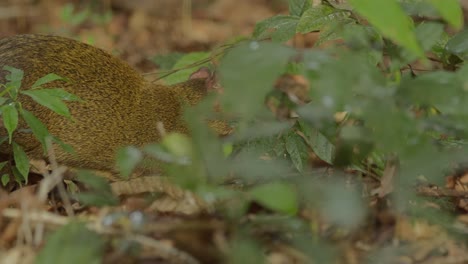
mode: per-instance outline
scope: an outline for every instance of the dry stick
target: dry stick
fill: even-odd
[[[63,203],[68,216],[74,216],[74,214],[69,197],[66,193],[65,188],[62,181],[66,168],[62,166],[59,167],[58,163],[57,163],[50,138],[46,138],[46,145],[48,150],[48,154],[52,170],[52,173],[44,173],[44,178],[41,183],[39,189],[37,196],[39,201],[45,205],[48,193],[56,186],[57,186],[60,197]],[[33,241],[34,245],[39,245],[43,240],[43,236],[45,228],[44,223],[38,222],[35,227],[34,237]]]
[[[54,152],[52,144],[50,137],[46,139],[46,141],[48,152],[49,159],[51,166],[52,170],[52,174],[51,174],[58,182],[57,186],[60,197],[61,198],[68,216],[74,216],[74,212],[72,207],[71,202],[65,189],[65,187],[63,181],[62,182],[63,176],[64,171],[66,170],[63,166],[61,170],[59,170],[59,166],[56,160],[55,152]]]
[[[189,254],[185,252],[169,246],[156,240],[146,236],[140,235],[134,235],[126,238],[137,242],[142,245],[153,248],[157,251],[157,255],[165,259],[169,259],[172,261],[177,261],[177,263],[192,264],[197,264],[200,262]]]
[[[194,257],[187,253],[176,248],[173,248],[150,237],[142,235],[127,235],[126,239],[132,240],[144,246],[153,248],[157,255],[166,259],[175,260],[179,263],[198,264],[199,262]],[[27,213],[23,212],[18,209],[6,208],[0,212],[3,217],[15,219],[27,219],[28,222],[40,223],[58,226],[62,226],[67,224],[71,221],[69,217],[61,216],[45,211],[36,211]],[[87,222],[87,227],[99,234],[104,235],[115,235],[122,234],[122,232],[113,228],[102,226],[100,220],[97,220],[93,222]]]
[[[468,192],[466,191],[460,191],[447,189],[433,188],[425,186],[419,186],[421,187],[417,187],[417,190],[418,194],[431,197],[447,197],[464,198],[468,198]]]

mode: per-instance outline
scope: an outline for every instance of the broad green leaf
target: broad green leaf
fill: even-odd
[[[335,146],[317,129],[313,127],[302,121],[299,121],[300,128],[306,137],[310,146],[315,154],[322,160],[328,163],[328,164],[332,164],[333,158],[334,158]]]
[[[116,165],[120,173],[123,177],[125,179],[127,179],[135,168],[138,163],[142,160],[143,156],[140,150],[139,151],[136,147],[130,146],[119,149],[117,153],[116,164]]]
[[[291,167],[291,163],[280,157],[265,160],[261,158],[264,153],[259,151],[262,150],[259,146],[258,150],[254,147],[251,149],[245,147],[242,151],[235,156],[230,164],[232,166],[231,170],[233,174],[248,181],[279,179],[286,175],[290,175],[293,171]],[[269,146],[270,150],[275,146]],[[280,147],[284,149],[284,145]],[[278,142],[279,145],[282,142]]]
[[[413,30],[413,25],[411,19],[405,13],[399,4],[396,0],[350,0],[349,2],[355,10],[358,13],[368,20],[375,27],[382,32],[382,34],[408,50],[419,57],[423,57],[424,53],[419,44]]]
[[[171,52],[173,53],[165,54],[160,54],[156,55],[150,59],[151,61],[157,65],[158,65],[160,70],[169,70],[173,68],[174,68],[174,66],[184,55],[183,53],[175,52]]]
[[[4,97],[0,97],[0,106],[4,104],[6,104],[4,103],[8,101],[8,98]]]
[[[12,135],[18,124],[18,112],[16,108],[16,104],[14,103],[10,103],[1,107],[0,108],[0,112],[3,118],[3,122],[4,126],[7,130],[9,138],[9,143],[13,142],[12,141]]]
[[[68,92],[61,88],[49,88],[47,89],[35,90],[35,92],[38,91],[43,91],[41,92],[50,96],[56,97],[62,100],[69,101],[82,101],[82,99],[77,96],[73,94]]]
[[[46,126],[36,117],[30,112],[22,108],[21,113],[21,117],[25,120],[29,127],[32,131],[37,140],[42,144],[44,151],[46,151],[46,140],[45,142],[46,137],[50,135]]]
[[[207,66],[209,62],[208,61],[190,68],[186,69],[183,68],[190,65],[204,60],[208,60],[211,54],[207,52],[193,52],[183,56],[177,61],[173,67],[173,69],[182,69],[164,78],[165,82],[169,85],[182,82],[188,80],[191,74],[202,66]]]
[[[333,183],[325,187],[324,194],[323,205],[320,209],[326,218],[333,223],[342,226],[350,228],[355,227],[362,223],[365,216],[366,210],[358,190],[348,187],[344,182],[334,181]]]
[[[431,5],[437,9],[437,10],[444,19],[456,29],[461,29],[463,25],[463,14],[462,9],[460,5],[460,1],[456,0],[428,0]]]
[[[52,135],[50,135],[53,142],[54,143],[58,144],[63,150],[67,152],[72,154],[76,154],[76,152],[72,146],[71,145],[64,142],[60,139]]]
[[[237,236],[231,243],[230,248],[227,255],[228,261],[227,263],[233,264],[256,263],[267,263],[266,259],[265,254],[262,253],[263,249],[256,240],[255,242],[253,239],[241,237],[238,233]]]
[[[307,162],[309,156],[307,151],[308,151],[307,147],[304,141],[299,135],[294,132],[291,132],[285,136],[285,147],[288,154],[291,160],[298,171],[301,172],[304,170],[304,166],[308,163]]]
[[[117,198],[113,194],[110,186],[108,182],[102,177],[100,177],[88,171],[79,171],[76,180],[86,185],[89,191],[86,192],[76,193],[72,195],[82,203],[88,205],[101,207],[104,206],[114,206],[119,203]]]
[[[311,1],[309,0],[289,0],[289,11],[290,15],[297,16],[301,16],[304,12],[305,11],[311,7]]]
[[[460,32],[455,35],[447,42],[446,47],[447,50],[457,55],[461,56],[465,56],[468,52],[468,30],[465,30]]]
[[[44,84],[52,82],[56,80],[65,80],[62,77],[53,73],[50,73],[38,79],[31,87],[33,89],[37,88]]]
[[[18,69],[10,66],[5,66],[1,69],[11,72],[6,76],[6,80],[10,82],[17,82],[21,83],[22,80],[24,76],[24,74],[23,70]],[[19,84],[18,89],[20,86]]]
[[[30,90],[22,91],[21,93],[31,97],[33,100],[42,105],[48,108],[58,114],[69,118],[71,117],[69,110],[65,103],[58,97],[54,95],[55,92],[48,89],[42,89],[40,90]]]
[[[340,20],[346,19],[350,15],[349,11],[342,10],[338,10],[330,6],[326,5],[319,5],[319,6],[311,8],[305,11],[298,22],[296,32],[301,33],[307,33],[313,31],[320,30],[331,23],[335,23]]]
[[[426,51],[430,50],[441,38],[442,35],[444,31],[444,26],[439,23],[435,23],[429,22],[427,23],[422,23],[417,26],[415,31],[417,39],[418,39],[420,44],[421,44],[423,50]]]
[[[15,164],[16,167],[23,178],[27,182],[29,170],[29,160],[27,156],[22,147],[17,144],[14,142],[12,143],[13,149],[13,153]]]
[[[273,41],[278,42],[282,42],[291,39],[295,35],[296,31],[296,27],[300,17],[295,16],[281,15],[276,15],[278,16],[271,17],[257,23],[254,30],[253,37],[258,40],[271,37]]]
[[[421,46],[424,51],[428,51],[432,49],[441,39],[444,32],[444,26],[439,23],[428,22],[426,23],[419,23],[415,29],[415,33],[418,40]],[[418,58],[415,54],[410,52],[410,51],[406,49],[402,51],[401,56],[402,59],[401,64],[404,65],[413,61]]]
[[[221,103],[224,109],[238,113],[247,120],[255,115],[258,111],[264,107],[260,102],[264,100],[265,96],[272,88],[275,81],[284,70],[289,59],[295,52],[289,48],[275,43],[263,43],[252,41],[232,49],[223,59],[219,70],[221,82],[225,88]]]
[[[296,191],[291,185],[284,183],[278,182],[274,182],[261,185],[253,188],[249,192],[253,199],[264,206],[268,208],[278,212],[287,214],[292,215],[296,214],[298,210],[298,196]]]
[[[21,86],[24,73],[23,71],[13,67],[7,66],[5,66],[1,69],[9,71],[10,73],[5,76],[5,78],[8,82],[6,84],[6,88],[9,92],[12,99],[16,100],[18,93],[19,90]]]
[[[10,181],[10,178],[8,174],[3,174],[0,179],[2,186],[6,186]]]
[[[455,74],[445,71],[434,71],[429,73],[423,74],[416,78],[406,79],[402,80],[397,95],[400,100],[408,100],[415,105],[428,105],[435,106],[445,114],[456,113],[460,110],[466,109],[466,101],[463,100],[463,93],[461,84],[459,84]]]
[[[72,222],[58,229],[52,234],[47,237],[46,242],[44,246],[39,253],[36,260],[36,264],[64,263],[73,264],[81,264],[85,263],[92,264],[97,264],[102,263],[105,246],[103,238],[94,232],[89,230],[84,223]]]
[[[192,142],[190,138],[186,135],[181,133],[173,132],[164,136],[162,140],[161,141],[161,145],[167,149],[170,153],[178,157],[191,157],[193,153]]]

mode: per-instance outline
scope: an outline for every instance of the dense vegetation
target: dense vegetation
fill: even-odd
[[[209,214],[218,216],[229,225],[229,249],[225,254],[231,263],[259,263],[274,246],[270,240],[293,247],[299,255],[316,263],[335,263],[337,257],[348,263],[344,254],[333,253],[344,248],[337,242],[344,238],[355,238],[368,227],[377,233],[372,217],[382,206],[412,219],[423,219],[444,229],[455,238],[462,235],[462,231],[453,227],[456,215],[453,204],[444,198],[430,199],[418,192],[419,188],[431,185],[444,186],[446,173],[462,166],[467,153],[465,141],[468,134],[467,103],[468,69],[464,63],[468,53],[468,32],[463,29],[463,19],[460,4],[455,0],[438,1],[354,0],[339,5],[326,0],[314,7],[308,0],[289,0],[289,14],[276,16],[258,22],[251,38],[234,41],[208,53],[158,57],[155,61],[167,70],[185,68],[166,78],[168,84],[185,80],[192,71],[189,66],[203,64],[215,68],[224,91],[221,97],[210,96],[201,104],[186,111],[185,116],[191,131],[191,136],[168,134],[160,144],[152,144],[139,150],[133,147],[122,148],[117,160],[123,175],[128,175],[145,154],[164,161],[165,172],[178,186],[191,191],[210,205]],[[80,224],[70,224],[55,233],[43,250],[39,263],[48,263],[50,256],[68,258],[65,254],[75,254],[96,262],[104,252],[104,235],[97,235]],[[43,143],[48,134],[33,118],[22,112],[21,103],[14,100],[22,74],[11,68],[11,81],[0,94],[1,111],[4,125],[10,133],[16,128],[19,112]],[[73,240],[84,229],[94,240],[93,251],[86,247],[77,247],[75,252],[55,252],[61,236]],[[400,255],[398,250],[388,251],[392,246],[390,240],[379,244],[370,256],[363,255],[360,263],[385,263],[380,261],[387,258],[390,264]],[[236,131],[228,137],[220,139],[207,127],[202,125],[206,119],[220,117],[230,120]],[[58,98],[70,98],[69,94],[48,90],[33,98],[58,113],[67,114],[65,104],[57,102]],[[108,196],[109,189],[100,182],[93,185],[98,189],[94,195],[83,196],[85,204],[96,205],[115,204],[115,199]],[[25,155],[19,146],[14,144],[17,180],[23,183],[28,174]],[[298,35],[321,32],[314,48],[301,49],[294,45]],[[223,112],[213,116],[212,106],[218,102]],[[53,75],[40,80],[38,85],[59,78]],[[439,205],[436,209],[424,206],[429,202]]]

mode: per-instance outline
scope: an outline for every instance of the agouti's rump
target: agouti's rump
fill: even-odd
[[[170,130],[180,129],[180,104],[174,92],[167,87],[159,85],[149,85],[140,74],[123,61],[98,48],[64,37],[37,35],[18,35],[0,40],[0,69],[7,65],[23,70],[24,76],[21,89],[29,89],[37,79],[50,73],[54,73],[68,80],[49,83],[44,88],[61,88],[81,98],[84,102],[67,102],[73,119],[69,120],[36,103],[28,96],[20,95],[19,100],[24,108],[39,118],[47,127],[49,132],[74,148],[75,153],[69,153],[56,146],[55,151],[58,162],[74,167],[107,170],[113,170],[115,152],[119,147],[127,145],[139,145],[158,140],[159,136],[155,125],[159,120]],[[20,122],[18,130],[14,135],[14,140],[23,146],[30,158],[43,158],[44,154],[41,145],[26,128],[24,122]],[[11,153],[9,146],[5,143],[1,146],[0,153]],[[0,70],[0,82],[5,83],[6,70]],[[5,128],[0,127],[0,137],[7,135]],[[184,93],[193,93],[192,89],[184,89]]]

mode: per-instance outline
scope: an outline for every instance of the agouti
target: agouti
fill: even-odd
[[[45,87],[59,87],[81,98],[84,102],[67,102],[73,120],[67,119],[36,103],[23,94],[19,98],[22,106],[40,119],[47,127],[49,132],[74,148],[75,153],[64,152],[60,147],[54,147],[57,162],[72,167],[110,171],[114,170],[116,149],[128,145],[140,146],[150,142],[157,142],[160,138],[160,132],[157,128],[158,121],[162,123],[166,131],[188,132],[181,117],[183,104],[193,105],[200,101],[207,92],[205,79],[194,79],[171,86],[165,86],[148,82],[136,71],[123,61],[98,48],[64,37],[40,35],[18,35],[0,40],[0,82],[5,83],[5,77],[8,72],[1,69],[6,65],[24,70],[24,77],[21,89],[28,89],[37,79],[53,72],[69,81],[55,81]],[[24,123],[14,135],[14,140],[23,146],[30,158],[43,159],[44,155],[43,149],[32,133],[25,130]],[[8,154],[12,149],[5,142],[0,148],[0,152]],[[0,138],[7,135],[0,115]]]

